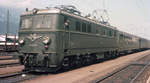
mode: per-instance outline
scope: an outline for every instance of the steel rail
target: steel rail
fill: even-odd
[[[100,79],[95,81],[94,83],[98,83],[108,78],[121,71],[130,66],[132,64],[127,64],[129,65],[126,65],[110,73]]]
[[[125,65],[118,69],[113,71],[113,72],[110,73],[105,76],[104,76],[101,78],[92,82],[93,83],[99,83],[108,78],[118,73],[128,67],[132,65],[142,65],[140,66],[144,65],[144,69],[143,67],[142,69],[138,74],[140,75],[142,72],[143,71],[150,65],[150,62],[146,63],[140,63],[136,62],[143,59],[144,58],[148,57],[149,56],[145,56],[143,57],[138,60],[134,62],[128,63],[130,64]],[[132,80],[137,79],[135,78],[139,76],[137,76]],[[132,83],[134,82],[129,82]]]
[[[26,74],[30,72],[28,71],[25,72],[21,71],[19,72],[17,72],[9,74],[2,74],[0,75],[0,79],[8,78],[11,77],[19,75]]]
[[[143,67],[145,68],[142,68],[140,72],[132,79],[130,83],[134,83],[135,80],[136,82],[136,80],[144,71],[150,64],[150,61],[148,64]]]
[[[4,64],[0,64],[0,68],[8,67],[17,66],[21,66],[21,64],[17,62],[15,63]]]

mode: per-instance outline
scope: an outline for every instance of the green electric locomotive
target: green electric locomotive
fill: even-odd
[[[19,35],[20,53],[22,53],[22,56],[20,56],[20,62],[25,66],[25,70],[28,70],[42,72],[54,72],[62,68],[63,67],[69,67],[94,63],[97,60],[104,58],[109,58],[118,56],[120,52],[121,53],[130,51],[140,49],[140,44],[139,39],[141,38],[122,32],[118,31],[116,28],[106,24],[101,23],[97,21],[87,17],[81,16],[80,12],[74,7],[72,6],[68,6],[70,7],[66,7],[58,8],[58,7],[43,9],[34,9],[30,11],[26,11],[23,15],[22,13],[21,17]]]

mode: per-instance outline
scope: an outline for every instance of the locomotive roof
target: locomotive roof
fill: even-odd
[[[35,14],[36,11],[36,14],[50,14],[51,13],[52,14],[56,14],[56,13],[68,15],[73,17],[77,17],[76,18],[84,20],[90,22],[101,25],[102,26],[109,27],[107,28],[117,29],[117,28],[109,25],[103,24],[99,22],[96,20],[89,18],[87,18],[83,16],[76,14],[65,11],[57,8],[50,8],[46,9],[32,9],[34,10],[24,12],[21,16],[30,15],[31,15]]]
[[[36,11],[36,14],[51,14],[49,13],[54,14],[58,14],[56,13],[61,14],[63,14],[78,18],[79,19],[94,23],[99,25],[104,26],[108,28],[115,29],[113,30],[117,30],[120,32],[118,33],[123,33],[124,35],[133,36],[131,37],[143,38],[132,34],[130,34],[119,30],[115,27],[110,25],[103,24],[94,19],[88,18],[85,17],[77,14],[71,13],[67,11],[61,10],[63,9],[53,8],[48,8],[46,9],[32,9],[34,10],[24,12],[21,16],[29,15],[33,15]],[[144,37],[143,39],[145,39]]]

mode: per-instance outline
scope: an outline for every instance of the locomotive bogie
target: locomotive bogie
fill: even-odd
[[[25,55],[28,56],[25,62],[24,61],[25,69],[26,70],[30,69],[32,71],[43,71],[41,72],[55,71],[57,69],[59,69],[61,65],[59,64],[62,63],[62,59],[61,61],[59,56],[61,56],[54,53],[50,53],[52,54],[29,54]],[[54,68],[55,70],[53,70]],[[48,69],[50,70],[47,70]]]

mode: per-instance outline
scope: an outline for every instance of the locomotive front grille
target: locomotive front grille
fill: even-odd
[[[25,41],[23,45],[21,47],[21,52],[26,53],[42,53],[42,52],[44,49],[44,45],[42,41],[42,39],[38,39],[33,41],[27,38],[23,41]]]
[[[41,55],[29,55],[28,58],[27,62],[28,66],[33,67],[48,67],[49,60],[47,56]]]

